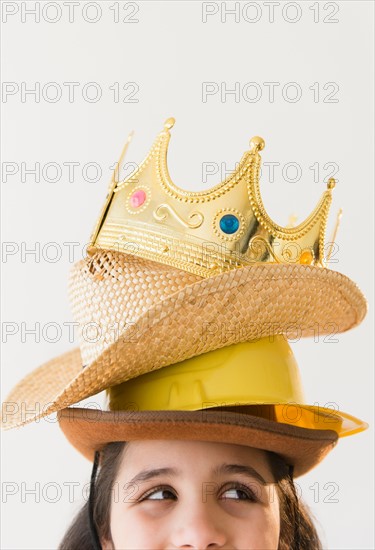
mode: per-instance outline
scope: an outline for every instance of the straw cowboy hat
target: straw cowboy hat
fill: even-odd
[[[87,257],[74,265],[70,273],[69,292],[74,319],[79,325],[80,346],[57,357],[37,368],[16,385],[3,404],[2,427],[6,429],[19,426],[70,406],[106,389],[159,369],[217,349],[275,334],[296,334],[303,337],[318,333],[343,332],[359,324],[366,313],[367,305],[363,294],[349,278],[324,266],[324,234],[334,181],[330,181],[318,205],[310,216],[298,226],[284,228],[272,222],[264,209],[259,192],[260,151],[265,146],[262,138],[252,138],[250,151],[245,153],[237,169],[221,184],[202,192],[186,192],[171,183],[166,163],[167,146],[174,119],[168,119],[146,159],[131,176],[122,182],[118,182],[118,169],[114,173],[103,209],[92,235]],[[126,144],[119,162],[123,160]]]

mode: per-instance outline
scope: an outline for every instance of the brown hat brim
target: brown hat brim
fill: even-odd
[[[293,465],[295,477],[301,476],[313,468],[330,452],[337,442],[338,436],[334,430],[314,430],[276,422],[247,414],[225,411],[200,410],[196,411],[105,411],[71,407],[57,412],[60,426],[70,443],[88,459],[92,461],[96,450],[101,450],[108,442],[143,440],[189,440],[228,443],[242,445],[277,453],[288,464]]]

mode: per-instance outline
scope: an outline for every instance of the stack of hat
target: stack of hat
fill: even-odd
[[[367,311],[366,299],[356,285],[346,276],[324,267],[324,236],[334,182],[331,178],[314,212],[297,227],[282,227],[274,223],[264,209],[259,190],[260,154],[265,142],[258,137],[252,139],[236,170],[220,184],[208,190],[193,192],[180,189],[171,182],[167,166],[167,150],[174,119],[168,119],[145,160],[127,179],[118,182],[118,168],[114,173],[103,209],[92,235],[87,257],[74,265],[70,273],[69,290],[74,318],[79,324],[80,346],[42,365],[18,383],[3,404],[3,429],[17,427],[57,411],[61,428],[74,446],[89,459],[109,441],[129,441],[137,439],[183,439],[235,443],[276,452],[294,467],[294,476],[305,473],[320,461],[335,445],[338,438],[361,431],[367,427],[366,423],[343,412],[304,403],[298,368],[285,336],[293,332],[303,337],[312,335],[318,326],[320,334],[331,332],[333,323],[339,333],[360,324]],[[105,389],[108,394],[108,410],[101,411],[71,406]],[[128,142],[118,162],[121,166]]]

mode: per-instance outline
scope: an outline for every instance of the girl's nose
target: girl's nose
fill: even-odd
[[[188,503],[180,507],[177,516],[173,519],[174,523],[171,540],[173,548],[180,549],[198,549],[202,550],[223,548],[228,542],[228,535],[226,532],[226,527],[218,514],[218,510],[213,507],[209,502],[203,502],[201,501],[193,504]]]

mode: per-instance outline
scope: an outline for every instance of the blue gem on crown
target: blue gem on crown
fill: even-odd
[[[225,214],[220,220],[219,224],[222,231],[227,234],[231,234],[235,233],[238,229],[240,224],[238,218],[232,214]]]

